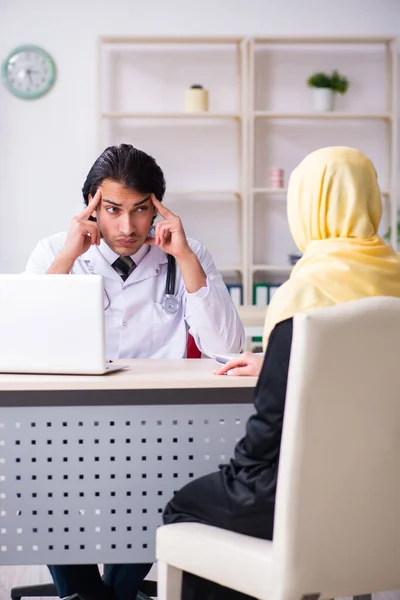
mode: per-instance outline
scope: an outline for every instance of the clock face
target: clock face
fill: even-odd
[[[35,99],[40,97],[47,93],[52,86],[55,80],[55,65],[49,54],[39,47],[30,45],[31,46],[21,46],[12,51],[5,59],[2,66],[2,78],[4,83],[8,90],[16,96],[23,99]]]

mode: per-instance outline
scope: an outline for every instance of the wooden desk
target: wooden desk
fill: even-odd
[[[128,370],[119,371],[100,376],[48,375],[30,375],[0,374],[0,391],[16,391],[93,390],[135,390],[184,389],[207,388],[218,389],[253,388],[257,378],[220,376],[214,376],[213,371],[220,366],[217,362],[211,359],[158,360],[150,359],[119,359],[114,364],[128,365]]]
[[[235,443],[243,434],[246,421],[252,410],[252,396],[256,378],[219,377],[212,374],[217,364],[212,360],[159,361],[155,360],[124,361],[130,365],[128,370],[101,376],[68,376],[0,375],[0,564],[47,564],[133,562],[151,562],[154,557],[155,529],[161,521],[162,510],[174,492],[190,480],[213,470],[230,459]]]

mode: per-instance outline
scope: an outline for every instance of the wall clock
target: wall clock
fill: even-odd
[[[3,62],[2,67],[2,76],[3,82],[6,87],[11,93],[20,98],[28,100],[39,98],[48,92],[54,84],[56,76],[56,70],[54,61],[48,53],[40,47],[33,45],[24,45],[16,48],[10,52]]]

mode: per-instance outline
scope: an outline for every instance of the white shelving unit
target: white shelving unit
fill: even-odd
[[[269,186],[268,172],[271,167],[284,168],[286,181],[292,169],[309,152],[326,144],[355,145],[371,157],[377,167],[385,209],[383,228],[392,227],[392,244],[396,246],[397,216],[398,134],[397,77],[398,61],[397,40],[391,37],[331,38],[156,37],[146,38],[108,36],[100,39],[98,50],[99,80],[99,152],[108,144],[129,142],[153,155],[164,170],[167,181],[166,203],[181,216],[188,235],[204,242],[213,254],[217,265],[227,282],[242,282],[244,303],[252,303],[254,282],[281,283],[290,275],[291,269],[287,255],[297,253],[286,220],[286,187],[277,189]],[[338,100],[337,111],[326,113],[313,112],[311,102],[311,93],[305,82],[310,73],[335,69],[349,77],[351,85],[347,94]],[[209,112],[191,113],[184,111],[184,91],[195,82],[204,85],[210,92],[210,108]]]
[[[289,275],[292,268],[288,263],[287,254],[297,252],[289,240],[288,229],[283,232],[284,241],[276,239],[275,247],[281,245],[281,259],[271,261],[268,252],[261,252],[257,247],[261,237],[269,237],[267,232],[260,232],[259,223],[263,221],[271,222],[273,214],[279,214],[282,222],[287,188],[279,189],[268,187],[265,177],[261,183],[258,164],[261,152],[274,154],[268,146],[269,138],[272,146],[280,144],[279,133],[268,135],[268,127],[281,127],[283,132],[280,138],[290,138],[290,128],[296,126],[295,136],[302,135],[305,147],[309,130],[317,124],[319,143],[301,151],[293,165],[271,162],[265,157],[265,171],[272,167],[284,168],[286,179],[294,166],[308,152],[320,147],[334,143],[338,145],[354,145],[363,150],[362,138],[370,125],[383,127],[383,144],[380,152],[383,158],[379,175],[385,207],[386,227],[391,225],[392,235],[391,242],[396,248],[398,172],[397,136],[398,132],[397,81],[397,40],[393,38],[326,38],[316,37],[312,38],[254,38],[249,40],[249,175],[248,210],[249,214],[248,247],[250,279],[246,297],[248,303],[252,301],[253,284],[257,282],[282,283]],[[306,78],[314,72],[330,70],[335,68],[349,76],[351,84],[345,99],[352,98],[353,88],[358,88],[358,100],[333,112],[324,113],[312,112],[307,104]],[[356,55],[355,63],[363,63],[362,53],[371,56],[377,47],[383,83],[380,103],[375,97],[373,102],[366,101],[372,85],[362,90],[351,61],[344,60],[344,49],[348,58]],[[353,123],[364,129],[358,143],[352,143]],[[279,96],[272,91],[280,85],[286,97]],[[332,135],[332,123],[339,133]],[[299,139],[294,139],[293,146],[299,145]],[[373,68],[378,61],[374,57]]]
[[[102,37],[99,41],[98,54],[99,76],[99,146],[100,152],[107,144],[126,142],[137,146],[154,156],[164,171],[167,181],[166,204],[182,218],[187,234],[204,242],[212,253],[219,269],[228,281],[240,281],[246,290],[248,285],[247,224],[247,151],[248,145],[247,102],[247,41],[241,37],[171,38]],[[200,83],[210,90],[210,110],[206,112],[184,112],[184,91],[195,83]],[[166,136],[170,136],[170,148],[165,142]]]

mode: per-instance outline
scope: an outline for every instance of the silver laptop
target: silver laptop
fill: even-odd
[[[106,374],[126,367],[107,363],[105,356],[105,340],[103,284],[101,275],[4,275],[0,276],[0,373],[72,374]]]

